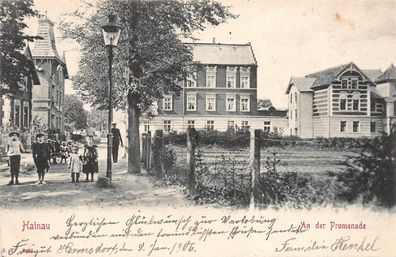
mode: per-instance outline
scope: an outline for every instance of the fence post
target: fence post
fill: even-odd
[[[161,177],[163,176],[162,165],[162,161],[161,152],[163,144],[163,131],[161,130],[156,130],[154,137],[154,142],[152,152],[153,152],[152,167],[153,167],[155,176],[160,178]]]
[[[262,192],[260,186],[260,134],[260,130],[258,129],[251,129],[250,132],[250,159],[251,181],[251,187],[250,206],[251,208],[262,201]]]
[[[187,131],[187,161],[188,167],[187,178],[187,187],[189,195],[194,195],[196,190],[196,186],[195,167],[195,148],[197,143],[197,139],[198,133],[194,128],[188,128]]]
[[[149,130],[147,133],[146,150],[146,159],[145,161],[146,167],[145,167],[148,173],[149,174],[150,174],[151,166],[151,156],[152,150],[151,137],[151,133]]]
[[[146,155],[147,157],[147,133],[143,133],[142,136],[142,141],[141,139],[142,145],[141,161],[143,162],[143,166],[145,169],[147,165],[146,163],[147,159]]]

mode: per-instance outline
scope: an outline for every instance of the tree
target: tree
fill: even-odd
[[[33,0],[2,0],[0,3],[0,16],[1,26],[0,43],[1,47],[0,56],[0,84],[2,87],[0,90],[2,94],[17,89],[17,83],[23,81],[25,76],[29,74],[32,63],[24,54],[23,50],[26,45],[26,41],[32,41],[38,37],[26,35],[23,31],[27,26],[23,21],[26,17],[37,16],[37,12],[32,9]]]
[[[81,46],[82,56],[78,75],[74,77],[74,88],[81,94],[89,95],[88,102],[106,109],[108,76],[104,69],[108,66],[106,51],[102,41],[101,25],[107,22],[106,13],[108,9],[117,14],[123,27],[119,46],[115,53],[113,74],[115,83],[113,96],[115,108],[128,108],[128,136],[129,142],[128,171],[134,173],[140,173],[140,152],[135,149],[140,149],[139,132],[139,118],[152,103],[162,98],[165,94],[180,93],[181,89],[180,84],[190,72],[188,68],[193,62],[191,50],[182,40],[193,39],[193,31],[203,30],[207,24],[216,25],[236,16],[232,15],[228,8],[213,0],[201,0],[187,1],[175,0],[161,1],[127,0],[102,0],[97,4],[103,7],[96,10],[86,18],[84,12],[78,11],[74,13],[73,20],[80,17],[86,20],[81,22],[65,22],[61,26],[64,30],[64,36],[75,39]]]
[[[65,125],[65,129],[68,130],[79,129],[83,129],[87,127],[87,113],[84,109],[83,106],[83,102],[75,95],[65,95],[64,103]]]
[[[360,155],[352,158],[348,165],[348,169],[344,172],[337,174],[337,179],[345,185],[345,190],[339,192],[339,198],[352,202],[361,197],[364,204],[373,202],[381,206],[390,207],[396,205],[396,128],[394,125],[389,135],[384,133],[379,137],[375,138],[365,145]]]
[[[102,131],[100,132],[106,131],[108,118],[106,111],[100,110],[95,110],[92,110],[87,113],[87,126],[92,129]]]

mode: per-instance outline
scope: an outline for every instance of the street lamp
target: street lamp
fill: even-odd
[[[121,28],[120,26],[116,24],[116,16],[110,13],[108,16],[109,21],[106,25],[102,26],[103,37],[105,45],[108,47],[109,71],[109,76],[108,99],[108,107],[109,111],[108,118],[108,134],[107,157],[107,166],[106,177],[112,180],[112,133],[111,129],[112,117],[112,71],[113,51],[113,47],[116,47],[120,36]]]

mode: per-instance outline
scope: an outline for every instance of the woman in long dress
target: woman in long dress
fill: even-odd
[[[83,171],[86,175],[86,179],[87,183],[89,180],[88,178],[90,173],[91,177],[90,181],[92,182],[94,178],[94,173],[98,173],[98,157],[97,146],[92,144],[93,138],[92,136],[88,136],[86,140],[87,140],[87,144],[84,146],[83,161],[84,165],[83,166]]]
[[[9,185],[14,185],[14,184],[18,185],[20,184],[18,179],[20,170],[21,153],[25,151],[22,144],[19,139],[19,133],[15,132],[11,132],[9,135],[10,139],[11,138],[6,147],[7,156],[9,156],[10,167],[11,179],[8,184]],[[14,180],[15,177],[15,182]]]

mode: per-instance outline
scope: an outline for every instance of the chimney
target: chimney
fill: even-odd
[[[216,42],[216,40],[214,36],[212,39],[212,43],[215,44]]]

